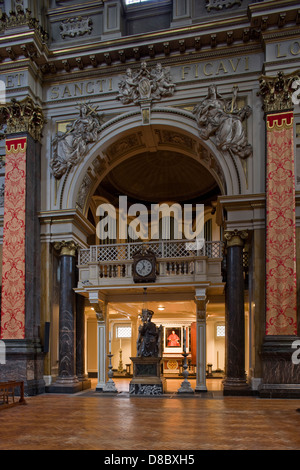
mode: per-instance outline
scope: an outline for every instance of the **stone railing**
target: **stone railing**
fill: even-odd
[[[194,249],[193,243],[181,240],[175,241],[162,241],[142,243],[113,244],[109,245],[96,245],[89,248],[80,250],[78,256],[79,280],[78,287],[84,287],[102,285],[123,285],[132,283],[132,273],[133,255],[144,247],[155,253],[157,262],[157,283],[204,282],[208,281],[221,283],[221,264],[223,257],[224,244],[220,241],[206,242],[202,247],[197,250]]]

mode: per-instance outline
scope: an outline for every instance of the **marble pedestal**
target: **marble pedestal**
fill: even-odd
[[[133,377],[130,383],[130,387],[129,389],[130,395],[161,395],[164,393],[165,385],[165,379],[161,377],[161,357],[133,357],[129,359],[133,362]]]
[[[262,364],[262,382],[258,389],[259,396],[262,398],[291,398],[300,399],[300,365],[298,360],[293,359],[293,353],[297,354],[296,359],[298,358],[297,349],[292,345],[296,341],[300,341],[299,336],[270,336],[265,337],[261,352]]]
[[[40,394],[45,393],[45,383],[43,376],[44,356],[39,339],[18,339],[14,340],[5,340],[6,350],[6,360],[5,364],[0,364],[0,381],[24,381],[24,391],[27,396],[34,396]]]

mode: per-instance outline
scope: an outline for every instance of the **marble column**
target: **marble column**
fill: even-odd
[[[75,393],[81,390],[82,386],[76,374],[76,335],[75,331],[76,319],[76,305],[74,288],[76,284],[76,257],[77,245],[72,241],[54,243],[54,248],[59,251],[60,257],[60,289],[59,312],[59,375],[55,383],[48,388],[49,393]]]
[[[85,299],[83,296],[76,294],[76,374],[79,380],[82,384],[82,388],[86,389],[91,387],[91,382],[88,377],[85,371],[85,309]]]
[[[207,392],[206,379],[206,306],[207,300],[206,293],[206,289],[197,289],[195,294],[196,312],[196,345],[197,343],[196,352],[196,381],[195,392]]]
[[[225,378],[223,384],[224,395],[234,395],[249,394],[250,388],[247,382],[245,370],[245,323],[244,300],[243,254],[244,241],[248,236],[247,231],[241,231],[235,230],[225,232],[224,236],[227,243],[227,278],[225,296],[225,330],[226,334],[225,341]]]

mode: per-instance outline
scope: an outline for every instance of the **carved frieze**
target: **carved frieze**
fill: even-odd
[[[248,104],[242,108],[238,108],[237,103],[237,96],[238,88],[234,86],[233,91],[232,98],[228,100],[222,97],[218,92],[216,86],[212,84],[209,88],[207,97],[194,107],[193,112],[196,118],[200,136],[203,140],[213,139],[215,144],[220,151],[227,151],[238,156],[243,159],[249,157],[252,153],[252,146],[248,143],[243,125],[243,121],[249,117],[252,111]]]
[[[300,78],[300,70],[292,74],[286,75],[281,71],[274,77],[262,76],[260,79],[260,90],[257,94],[263,98],[263,108],[265,112],[270,112],[288,110],[293,109],[294,103],[293,97],[296,97],[299,92],[295,89],[294,85]]]
[[[102,120],[101,116],[96,112],[97,110],[86,103],[80,105],[80,112],[79,116],[67,130],[67,131],[62,134],[56,136],[52,142],[52,157],[50,163],[53,175],[58,179],[62,177],[70,167],[77,165],[84,157],[87,153],[89,148],[89,144],[97,141],[101,130]]]
[[[138,133],[134,133],[136,134],[131,134],[119,140],[118,141],[107,148],[106,153],[110,160],[111,161],[112,161],[120,156],[121,156],[128,152],[136,149],[140,147],[143,148],[144,146],[141,141],[140,137]]]
[[[164,130],[160,131],[161,130],[156,130],[156,134],[158,135],[159,140],[159,144],[163,145],[168,144],[175,145],[173,146],[187,148],[192,151],[195,152],[196,141],[193,139],[183,134],[181,134],[177,132],[172,131],[172,132]]]
[[[169,67],[163,68],[159,62],[154,69],[148,70],[146,62],[142,62],[139,71],[133,72],[131,68],[128,68],[126,75],[119,84],[119,94],[117,98],[124,104],[139,104],[145,101],[161,100],[163,97],[172,96],[175,90],[175,85],[171,80]]]
[[[91,18],[87,17],[83,17],[79,16],[74,18],[68,18],[62,21],[60,25],[60,30],[61,30],[60,34],[63,40],[67,37],[71,37],[72,38],[78,36],[82,36],[86,34],[91,34],[93,22],[92,22]]]

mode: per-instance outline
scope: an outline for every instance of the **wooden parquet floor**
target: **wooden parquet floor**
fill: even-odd
[[[48,394],[26,398],[27,405],[7,409],[0,411],[0,450],[171,450],[181,451],[186,450],[300,450],[300,414],[297,410],[300,406],[300,400],[262,399],[251,397],[228,397],[200,398],[152,397],[153,398],[120,396],[115,397],[99,395],[87,396],[83,393],[76,395],[56,395]]]

